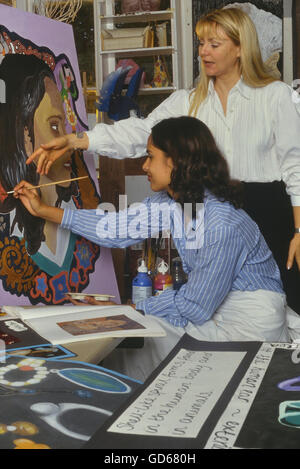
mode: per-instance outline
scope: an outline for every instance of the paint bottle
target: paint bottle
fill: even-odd
[[[154,279],[154,295],[157,296],[161,294],[164,290],[169,289],[173,289],[173,284],[171,275],[168,273],[169,267],[167,263],[163,260],[162,260],[158,266],[157,269],[157,273]]]
[[[152,296],[152,281],[148,273],[146,265],[144,260],[143,260],[138,268],[138,272],[137,276],[133,279],[132,286],[132,301],[134,305],[139,301],[145,300],[147,298]]]
[[[187,277],[184,271],[183,272],[182,262],[180,258],[181,257],[177,257],[172,260],[172,266],[171,270],[173,281],[173,289],[175,290],[179,290],[183,284],[185,284],[187,280]]]

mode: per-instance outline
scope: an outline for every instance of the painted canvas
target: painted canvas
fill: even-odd
[[[12,355],[7,355],[4,363],[0,363],[0,390],[1,406],[0,429],[0,449],[80,449],[98,429],[132,394],[139,387],[140,383],[127,377],[101,367],[81,362],[50,359]]]
[[[101,203],[93,156],[79,151],[70,152],[55,162],[46,177],[36,173],[36,162],[26,166],[27,156],[41,144],[63,134],[87,129],[87,119],[82,91],[72,27],[66,24],[33,14],[26,13],[0,4],[0,217],[0,304],[12,305],[23,304],[64,304],[66,291],[110,294],[119,299],[110,250],[100,247],[53,224],[31,216],[18,200],[7,194],[22,178],[35,185],[89,175],[87,179],[41,188],[41,197],[50,205],[75,209],[95,208]]]

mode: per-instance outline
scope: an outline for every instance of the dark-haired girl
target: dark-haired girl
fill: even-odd
[[[119,356],[117,361],[119,370],[137,378],[144,379],[165,356],[185,332],[199,339],[216,341],[247,340],[288,341],[285,312],[286,304],[278,268],[270,251],[256,224],[240,207],[241,192],[239,183],[230,179],[226,161],[220,153],[210,132],[204,123],[193,117],[178,117],[164,120],[154,126],[147,145],[148,156],[143,168],[147,175],[155,195],[144,200],[138,210],[118,213],[92,210],[69,211],[47,206],[42,203],[37,193],[24,180],[15,188],[16,194],[32,214],[55,222],[103,246],[116,247],[125,247],[154,235],[161,229],[166,227],[162,219],[168,212],[170,230],[189,280],[179,291],[169,290],[136,304],[136,308],[154,316],[163,324],[167,332],[166,338],[147,339],[142,351],[129,351],[130,360],[126,359],[123,366]],[[157,207],[162,208],[163,216],[158,212]],[[116,351],[119,355],[126,352]]]

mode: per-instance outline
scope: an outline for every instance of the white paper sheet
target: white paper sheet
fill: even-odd
[[[62,314],[71,314],[80,312],[84,312],[102,309],[103,307],[92,305],[82,305],[78,306],[72,305],[60,305],[58,306],[54,305],[52,306],[3,306],[1,309],[11,315],[19,318],[23,320],[34,318],[43,318],[47,316],[56,316]]]
[[[196,438],[201,428],[246,354],[246,352],[191,351],[182,349],[158,376],[136,400],[113,424],[108,431],[119,433],[189,438]]]

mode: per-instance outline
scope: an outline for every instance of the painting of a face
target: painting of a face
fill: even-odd
[[[99,332],[100,333],[110,331],[117,331],[135,329],[144,329],[144,326],[133,320],[129,318],[125,315],[115,315],[117,316],[95,318],[91,318],[83,320],[78,320],[63,322],[59,322],[56,324],[70,334],[75,336],[79,335],[90,334]]]
[[[56,138],[66,134],[65,123],[65,115],[60,94],[56,85],[50,78],[46,77],[44,80],[45,88],[45,94],[34,115],[34,150],[38,149],[42,143],[47,143],[54,138]],[[70,163],[70,154],[66,154],[54,163],[49,172],[48,177],[52,180],[61,180],[70,179],[71,166]],[[64,183],[65,187],[69,185],[69,183]]]

